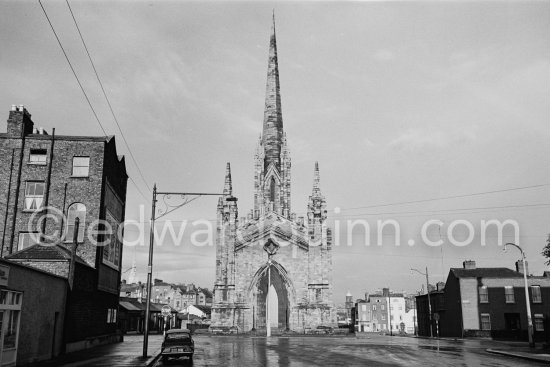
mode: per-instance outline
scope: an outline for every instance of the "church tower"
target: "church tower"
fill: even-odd
[[[236,199],[232,196],[231,164],[227,163],[223,195],[219,200],[217,210],[216,255],[216,278],[212,311],[212,328],[236,328],[243,331],[272,329],[301,331],[321,325],[336,326],[336,316],[332,301],[332,235],[327,223],[326,199],[321,191],[319,164],[315,163],[313,175],[313,187],[307,206],[307,219],[291,213],[291,159],[283,126],[275,23],[274,18],[270,37],[264,114],[261,134],[257,143],[254,158],[254,206],[246,216],[239,218]]]

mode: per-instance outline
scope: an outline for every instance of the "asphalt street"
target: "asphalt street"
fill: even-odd
[[[485,349],[504,346],[497,342],[481,340],[434,340],[406,337],[394,337],[375,335],[365,338],[343,337],[268,337],[206,336],[195,336],[195,356],[192,362],[186,360],[172,361],[164,364],[159,360],[155,366],[251,366],[290,366],[294,367],[309,366],[479,366],[543,366],[536,362],[490,354]]]

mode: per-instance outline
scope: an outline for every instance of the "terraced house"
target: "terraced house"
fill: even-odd
[[[463,337],[472,336],[491,337],[499,339],[520,339],[527,340],[527,312],[523,272],[527,273],[529,299],[533,323],[535,340],[545,340],[548,336],[549,328],[548,321],[550,317],[550,273],[546,272],[540,276],[529,275],[527,263],[524,267],[522,260],[517,262],[515,270],[502,267],[493,268],[477,267],[476,261],[464,261],[462,268],[451,268],[449,272],[444,290],[431,292],[432,334],[447,337]],[[430,324],[428,313],[427,295],[417,296],[419,330],[419,334],[428,336]],[[437,324],[434,318],[439,318]]]
[[[125,215],[127,176],[124,157],[117,155],[115,138],[111,136],[76,136],[56,135],[54,130],[49,134],[42,128],[36,128],[30,114],[24,106],[12,106],[7,123],[7,132],[0,134],[0,211],[0,253],[5,260],[53,274],[66,279],[67,285],[65,319],[56,321],[64,324],[64,349],[68,351],[83,348],[93,344],[116,340],[116,326],[120,281],[120,272],[122,253],[122,237],[116,235]],[[33,292],[24,292],[23,305],[33,296]],[[45,215],[51,216],[42,221]]]

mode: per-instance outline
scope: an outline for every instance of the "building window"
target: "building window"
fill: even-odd
[[[43,204],[43,200],[45,188],[45,183],[42,181],[27,181],[26,185],[24,209],[27,210],[35,211],[41,208]]]
[[[541,291],[540,286],[536,285],[529,287],[531,288],[531,292],[532,302],[535,303],[542,303]]]
[[[67,221],[67,229],[65,238],[65,242],[73,242],[75,228],[75,224],[76,218],[79,218],[79,225],[77,237],[77,242],[81,244],[84,240],[84,233],[86,214],[86,208],[84,204],[80,203],[74,203],[68,208]]]
[[[384,314],[382,314],[381,317],[382,320],[386,320],[386,315]]]
[[[37,164],[41,164],[45,165],[47,160],[47,150],[45,149],[31,149],[30,152],[29,159],[29,163]]]
[[[508,303],[515,303],[514,288],[511,286],[505,286],[505,302]]]
[[[488,297],[488,290],[487,286],[482,286],[480,287],[479,288],[479,302],[482,303],[487,303],[489,302]]]
[[[542,314],[535,314],[534,317],[534,327],[535,331],[544,331],[544,318]]]
[[[275,202],[276,189],[276,185],[274,177],[271,178],[270,187],[270,200],[273,202]]]
[[[120,242],[118,236],[118,232],[119,224],[111,214],[107,211],[106,219],[109,224],[111,228],[106,228],[106,231],[103,244],[103,262],[108,265],[110,265],[118,269],[120,264]]]
[[[3,311],[8,313],[7,318],[7,327],[3,330],[5,330],[3,349],[15,348],[16,346],[18,330],[19,330],[19,319],[20,311],[12,310],[7,311]]]
[[[315,293],[316,299],[317,302],[321,302],[322,300],[322,290],[320,289],[315,289]]]
[[[39,243],[40,239],[40,236],[38,232],[20,232],[19,234],[19,238],[18,242],[17,251],[20,251],[33,245]]]
[[[491,330],[491,327],[490,314],[481,314],[481,330]]]
[[[367,305],[361,305],[361,308],[363,312],[366,312],[367,310]]]
[[[73,157],[73,159],[72,176],[77,177],[88,177],[89,175],[89,162],[90,158],[88,157]]]
[[[383,304],[382,303],[381,308],[382,311],[385,310],[385,305]]]
[[[376,305],[373,305],[373,311],[376,311]]]
[[[107,316],[107,323],[116,323],[117,321],[117,309],[108,309]]]

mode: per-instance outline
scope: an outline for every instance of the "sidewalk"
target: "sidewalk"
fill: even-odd
[[[486,349],[487,352],[500,355],[512,357],[519,358],[532,361],[540,362],[550,364],[550,355],[548,350],[537,348],[532,349],[528,347],[513,347],[515,348],[502,349],[498,349],[492,348]]]
[[[150,335],[148,341],[148,358],[142,358],[143,348],[143,335],[124,335],[124,342],[100,346],[67,354],[58,357],[53,360],[40,362],[37,366],[44,367],[64,367],[103,366],[107,367],[118,366],[146,367],[151,366],[159,353],[162,340],[162,334],[158,335]]]

